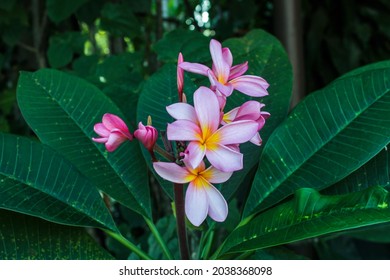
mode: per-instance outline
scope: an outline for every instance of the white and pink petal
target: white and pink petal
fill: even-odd
[[[235,121],[227,124],[223,126],[216,131],[212,137],[212,139],[216,139],[219,144],[227,145],[232,144],[240,144],[249,141],[255,134],[258,130],[258,125],[256,121],[248,120],[243,120],[239,121]]]
[[[231,149],[223,145],[217,144],[211,149],[206,149],[206,156],[210,163],[212,165],[223,172],[231,172],[239,170],[243,168],[243,156],[242,154]]]
[[[166,180],[176,183],[181,184],[187,183],[195,179],[195,175],[194,175],[189,172],[187,168],[183,167],[180,166],[175,163],[169,162],[154,162],[153,165],[154,169],[157,173],[160,176]]]
[[[202,64],[197,63],[183,62],[179,64],[179,66],[180,68],[188,72],[199,74],[205,76],[207,76],[207,72],[211,69],[210,68]]]
[[[224,222],[228,214],[228,206],[226,201],[222,195],[214,186],[210,184],[209,186],[205,188],[208,200],[208,215],[214,220],[218,222]]]
[[[267,89],[269,85],[263,78],[256,76],[249,75],[245,75],[236,78],[230,81],[234,88],[235,89],[249,96],[258,97],[262,97],[268,95]]]
[[[204,182],[198,179],[190,183],[187,189],[185,196],[185,212],[188,219],[192,224],[196,226],[200,226],[206,218],[209,211],[209,207],[208,196],[204,187]]]
[[[197,141],[201,139],[201,133],[202,133],[198,125],[197,125],[191,121],[185,120],[178,120],[168,125],[167,126],[167,136],[168,140],[185,141]]]
[[[174,118],[178,120],[188,120],[193,122],[196,124],[198,123],[196,113],[194,107],[186,103],[175,103],[166,107],[167,112]]]

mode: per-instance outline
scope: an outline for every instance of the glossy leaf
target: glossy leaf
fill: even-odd
[[[40,217],[54,222],[71,225],[98,227],[111,229],[115,231],[116,227],[97,189],[72,165],[60,155],[49,147],[28,139],[8,134],[0,134],[0,208],[2,208]]]
[[[108,253],[91,238],[84,229],[54,224],[43,220],[12,212],[0,210],[0,240],[4,240],[0,244],[0,259],[5,260],[112,260],[112,256]]]
[[[110,99],[94,86],[79,78],[54,70],[43,69],[33,73],[22,72],[18,85],[17,97],[20,108],[27,122],[43,143],[47,144],[61,153],[100,189],[121,203],[143,215],[150,216],[150,198],[146,168],[137,142],[135,141],[125,143],[113,153],[108,153],[103,145],[94,142],[90,139],[96,135],[93,129],[94,124],[101,122],[103,114],[108,112],[123,117],[121,112]]]
[[[372,70],[338,79],[324,89],[311,94],[296,107],[285,122],[279,126],[270,138],[264,150],[261,160],[245,209],[244,217],[265,209],[280,201],[301,187],[313,187],[319,190],[323,189],[337,182],[354,171],[378,153],[390,140],[390,113],[388,109],[390,101],[390,82],[388,78],[390,74],[390,68]]]
[[[390,157],[388,147],[385,147],[384,149],[368,162],[345,178],[332,186],[322,191],[322,193],[327,194],[341,194],[354,192],[362,190],[367,188],[371,186],[380,186],[386,188],[390,188]]]
[[[386,190],[380,187],[372,187],[359,192],[343,195],[326,196],[320,194],[316,190],[307,188],[299,189],[293,199],[285,203],[279,205],[260,214],[255,218],[244,225],[236,229],[227,239],[220,254],[238,252],[242,252],[248,250],[255,250],[300,240],[338,231],[376,224],[390,221],[390,195]]]

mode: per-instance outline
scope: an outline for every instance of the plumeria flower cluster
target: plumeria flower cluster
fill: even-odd
[[[138,128],[134,133],[134,137],[141,141],[151,154],[154,162],[153,166],[157,174],[163,178],[177,184],[188,184],[185,199],[185,212],[188,219],[193,225],[198,226],[209,216],[216,221],[221,222],[226,219],[228,212],[227,202],[217,188],[213,184],[224,183],[232,176],[233,172],[243,169],[243,155],[240,151],[240,145],[249,141],[256,145],[261,145],[262,141],[259,132],[263,127],[270,114],[262,111],[264,104],[254,100],[248,101],[237,107],[225,113],[224,109],[228,98],[235,90],[252,97],[262,97],[268,95],[267,89],[269,85],[263,78],[252,75],[244,75],[248,68],[248,62],[233,66],[233,57],[229,49],[224,47],[216,40],[211,40],[210,45],[211,58],[213,63],[211,68],[201,64],[184,61],[182,54],[178,57],[177,80],[179,102],[166,107],[167,113],[176,120],[172,123],[168,124],[166,134],[167,140],[176,142],[178,147],[182,147],[172,162],[162,162],[157,160],[152,150],[157,148],[157,130],[149,124],[145,126],[140,123]],[[106,114],[103,118],[103,122],[95,125],[95,132],[99,134],[102,138],[93,138],[94,141],[105,144],[108,151],[113,151],[123,142],[133,138],[123,121],[117,116]],[[184,86],[184,71],[200,74],[209,78],[210,87],[199,87],[193,94],[193,105],[188,104],[183,90]]]
[[[182,154],[182,165],[166,162],[154,162],[154,168],[159,175],[165,179],[180,184],[189,183],[186,193],[185,202],[185,211],[188,218],[194,226],[199,226],[209,215],[213,220],[221,222],[226,219],[228,212],[227,204],[221,193],[211,184],[226,182],[231,176],[233,172],[243,168],[243,155],[240,151],[239,145],[248,141],[260,146],[262,141],[259,132],[263,127],[270,114],[260,110],[265,106],[257,101],[249,101],[224,114],[224,110],[227,100],[234,90],[253,97],[262,97],[268,95],[267,89],[269,85],[263,78],[251,75],[243,75],[248,69],[248,62],[233,66],[233,56],[228,48],[223,48],[217,40],[210,40],[210,52],[213,63],[211,69],[205,65],[183,61],[183,56],[179,54],[177,77],[178,83],[179,101],[183,90],[184,80],[183,70],[190,72],[207,76],[210,82],[210,87],[201,87],[194,92],[194,106],[183,102],[173,104],[167,107],[167,111],[176,121],[167,126],[167,136],[168,140],[186,143],[186,150]],[[205,161],[210,165],[207,169]]]

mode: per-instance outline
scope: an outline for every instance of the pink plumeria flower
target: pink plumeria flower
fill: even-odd
[[[265,123],[266,119],[268,119],[271,113],[260,111],[265,105],[256,101],[248,101],[239,107],[237,107],[230,111],[224,114],[221,124],[226,124],[237,121],[242,120],[252,120],[257,122],[258,126],[258,132],[262,129]],[[249,140],[254,144],[259,146],[263,143],[259,133],[257,133]]]
[[[167,107],[168,113],[178,121],[168,124],[167,131],[168,140],[181,141],[189,141],[186,152],[189,166],[196,168],[206,156],[211,165],[220,170],[226,172],[232,172],[243,168],[243,155],[239,152],[229,147],[229,145],[234,145],[243,143],[248,141],[257,133],[258,125],[254,120],[245,120],[235,121],[218,128],[221,121],[221,117],[219,105],[216,95],[209,88],[201,87],[194,92],[194,107],[186,103],[176,103]]]
[[[94,125],[94,130],[101,138],[92,138],[92,140],[98,143],[105,143],[105,148],[106,146],[107,151],[112,152],[120,146],[124,142],[128,140],[132,141],[133,137],[128,128],[123,120],[119,117],[109,113],[104,114],[102,119],[102,123],[98,123]]]
[[[209,77],[212,89],[217,91],[222,95],[226,97],[230,96],[234,89],[239,91],[247,95],[255,97],[262,97],[268,95],[267,89],[269,85],[264,79],[258,76],[250,75],[243,75],[248,69],[248,62],[232,66],[233,58],[229,48],[222,48],[222,45],[216,40],[212,39],[210,42],[210,51],[213,63],[212,70],[207,66],[197,63],[184,62],[180,64],[181,68],[189,72],[200,74]]]
[[[144,126],[141,121],[140,123],[139,121],[138,128],[134,133],[134,137],[140,141],[145,147],[147,150],[152,151],[158,137],[158,134],[157,129],[150,125]]]
[[[222,172],[212,166],[206,169],[203,160],[196,168],[192,168],[186,164],[183,168],[175,163],[159,162],[153,163],[155,171],[163,178],[172,182],[180,184],[189,183],[185,197],[185,212],[187,217],[192,224],[196,226],[201,225],[208,215],[214,220],[218,222],[222,222],[226,219],[228,212],[228,207],[226,201],[222,195],[211,183],[222,183],[227,181],[231,176],[233,172]]]

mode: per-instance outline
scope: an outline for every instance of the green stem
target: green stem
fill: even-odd
[[[174,187],[174,198],[176,211],[177,233],[178,231],[179,246],[181,258],[183,260],[189,260],[189,254],[186,229],[185,221],[184,198],[183,189],[183,185],[181,184],[176,184],[175,182]]]
[[[160,145],[155,144],[154,149],[155,151],[168,160],[175,162],[174,161],[176,160],[175,157],[165,150],[159,146]]]
[[[116,240],[136,254],[142,259],[147,260],[152,260],[152,258],[134,244],[121,235],[121,234],[113,232],[109,230],[104,230],[104,232]]]
[[[145,217],[144,216],[145,221],[150,229],[152,233],[161,247],[165,255],[169,260],[173,260],[174,259],[172,254],[168,248],[166,243],[165,242],[162,238],[159,231],[157,229],[153,222],[149,219]]]
[[[212,243],[214,236],[215,232],[213,231],[211,231],[207,239],[207,243],[206,243],[202,254],[202,258],[206,260],[207,259],[210,252]]]

